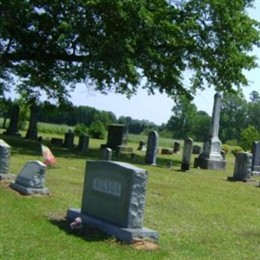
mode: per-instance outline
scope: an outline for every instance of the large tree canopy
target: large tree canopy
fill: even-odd
[[[24,89],[30,94],[34,94],[43,89],[49,96],[63,99],[66,95],[69,88],[80,82],[97,90],[104,92],[111,90],[130,96],[135,93],[143,78],[146,82],[145,86],[151,94],[156,89],[174,97],[185,94],[191,98],[196,89],[211,86],[221,91],[227,91],[247,84],[247,80],[243,74],[244,69],[248,70],[256,66],[255,57],[249,54],[253,47],[259,43],[259,24],[248,16],[246,9],[252,5],[253,0],[238,0],[234,1],[216,0],[140,0],[136,1],[128,0],[0,0],[0,50],[1,54],[0,87],[0,96],[12,85],[16,85],[17,89]],[[192,76],[190,87],[183,84],[184,72],[188,70]]]

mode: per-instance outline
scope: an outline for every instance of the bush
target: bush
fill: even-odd
[[[104,139],[106,135],[106,130],[104,126],[101,122],[95,122],[91,124],[89,128],[89,133],[90,137],[100,139]]]
[[[225,150],[225,154],[227,154],[230,150],[230,146],[226,144],[223,144],[221,148],[224,152]]]
[[[230,146],[237,146],[238,145],[238,141],[235,139],[230,139],[232,140],[228,140],[224,143]]]
[[[51,134],[64,135],[68,130],[68,126],[64,125],[59,125],[43,123],[38,123],[38,132],[40,133]]]
[[[232,154],[236,157],[237,153],[243,151],[243,148],[239,146],[234,146],[232,150]]]
[[[79,136],[87,134],[88,130],[86,125],[82,123],[83,124],[77,124],[74,129],[74,132],[76,136]]]
[[[240,145],[246,150],[250,150],[253,142],[256,140],[258,140],[260,138],[260,134],[254,126],[248,126],[248,127],[244,129],[241,133],[241,138]]]

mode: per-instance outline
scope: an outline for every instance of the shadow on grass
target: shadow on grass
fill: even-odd
[[[61,230],[63,231],[68,235],[79,237],[82,239],[83,239],[88,242],[103,241],[108,239],[112,237],[110,236],[109,236],[103,232],[96,228],[91,227],[87,225],[85,225],[80,229],[76,230],[72,230],[70,227],[70,223],[67,219],[63,218],[53,218],[49,219],[50,223],[56,226]]]
[[[42,156],[41,143],[36,140],[26,139],[22,137],[11,136],[5,135],[0,135],[0,139],[4,140],[12,147],[11,154],[21,154],[33,156]],[[87,159],[98,160],[102,159],[102,149],[93,149],[89,148],[87,152],[82,153],[76,148],[68,149],[64,147],[60,146],[55,146],[50,143],[50,140],[42,140],[42,144],[47,145],[51,150],[55,157]],[[117,156],[114,150],[112,156],[112,160],[126,162],[130,163],[139,164],[140,166],[147,165],[145,162],[145,154],[133,153],[121,153]],[[157,155],[156,163],[156,167],[164,168],[179,167],[181,166],[181,162],[177,159],[172,156],[162,157]]]
[[[12,154],[21,154],[33,156],[42,156],[41,143],[36,140],[26,139],[22,137],[4,135],[0,135],[0,139],[2,139],[11,146],[12,150],[11,151]],[[47,145],[51,150],[55,157],[62,157],[67,158],[65,157],[76,158],[85,158],[89,157],[92,159],[99,159],[101,155],[101,151],[97,149],[90,149],[86,152],[83,153],[76,149],[77,148],[70,149],[60,146],[55,146],[51,145],[49,141],[43,139],[42,143],[43,145]]]

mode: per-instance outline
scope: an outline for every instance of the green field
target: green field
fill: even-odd
[[[231,154],[227,153],[227,167],[225,171],[204,170],[192,168],[187,172],[180,172],[181,154],[167,155],[158,155],[157,166],[149,166],[144,164],[144,152],[137,152],[139,137],[131,137],[129,143],[135,150],[134,159],[126,154],[112,159],[126,161],[139,167],[147,169],[149,173],[144,222],[144,226],[159,231],[160,237],[157,250],[140,250],[131,245],[122,244],[114,239],[105,235],[98,231],[88,228],[80,234],[71,231],[65,217],[67,209],[71,207],[80,208],[82,194],[84,171],[86,160],[101,158],[100,144],[105,143],[105,140],[90,139],[90,149],[88,153],[81,154],[75,150],[69,151],[63,148],[51,147],[49,143],[50,137],[46,134],[41,134],[44,138],[44,143],[49,145],[57,159],[57,166],[47,169],[46,176],[46,186],[51,192],[51,196],[23,196],[9,188],[9,183],[5,181],[0,182],[0,259],[112,259],[241,259],[260,259],[260,190],[259,186],[260,176],[254,177],[256,181],[248,183],[227,181],[227,177],[233,175],[235,157]],[[16,174],[28,160],[42,160],[41,152],[39,143],[21,138],[16,138],[0,135],[12,148],[10,167],[10,172]],[[160,148],[172,146],[172,140],[164,140]],[[172,167],[169,166],[172,161]]]

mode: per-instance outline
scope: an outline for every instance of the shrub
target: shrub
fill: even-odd
[[[101,122],[95,122],[91,124],[89,128],[89,132],[88,130],[90,137],[91,137],[99,139],[104,139],[106,135],[106,130],[104,126]]]
[[[237,153],[243,151],[243,148],[239,146],[234,146],[232,150],[232,154],[236,157]]]
[[[258,140],[260,138],[260,134],[254,126],[249,125],[248,127],[244,129],[241,133],[241,138],[240,145],[246,150],[250,150],[251,147],[253,142],[256,140]]]
[[[86,134],[87,134],[88,130],[86,125],[82,123],[83,124],[77,124],[74,129],[74,132],[76,136],[80,136]]]
[[[237,146],[238,145],[238,141],[235,139],[230,139],[232,140],[228,140],[224,143],[230,146]]]
[[[225,150],[225,154],[227,154],[230,150],[230,146],[226,144],[223,144],[221,148],[224,152]]]

